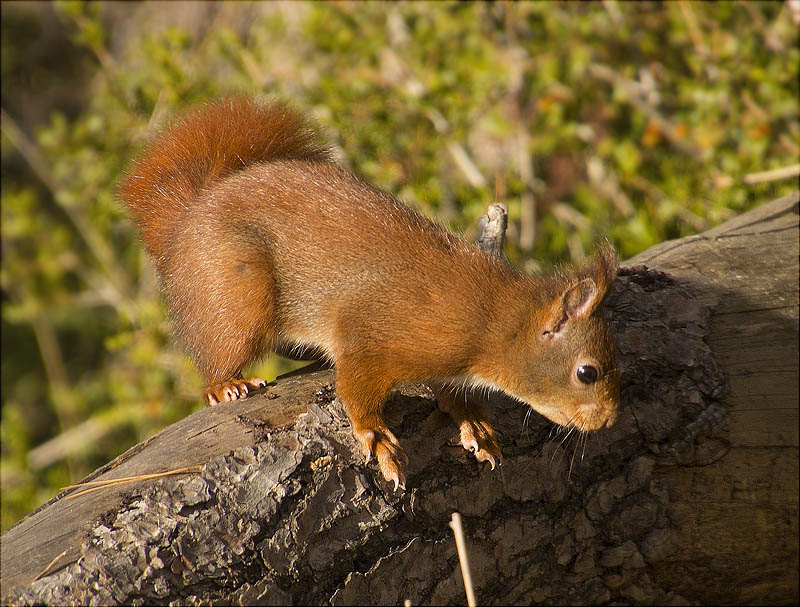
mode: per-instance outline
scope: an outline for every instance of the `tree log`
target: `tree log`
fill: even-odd
[[[461,512],[469,545],[472,576],[479,603],[798,604],[798,194],[760,207],[704,234],[658,245],[627,263],[606,303],[617,337],[623,384],[622,412],[615,427],[575,437],[534,414],[526,425],[526,407],[498,393],[487,396],[504,455],[503,464],[493,471],[459,447],[457,428],[435,406],[434,396],[423,386],[407,386],[395,392],[386,406],[386,419],[410,455],[406,492],[394,492],[372,463],[364,464],[343,409],[334,397],[332,370],[320,369],[281,378],[250,399],[197,412],[134,447],[86,479],[103,480],[197,466],[183,474],[104,488],[74,497],[78,490],[65,491],[2,535],[2,601],[6,604],[149,604],[153,603],[300,604],[460,604],[465,597],[454,543],[447,524],[452,510]]]

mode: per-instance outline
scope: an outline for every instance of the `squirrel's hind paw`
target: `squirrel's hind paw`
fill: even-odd
[[[239,378],[235,378],[209,386],[204,393],[205,399],[209,406],[214,406],[224,402],[230,402],[241,398],[245,398],[249,393],[257,390],[267,385],[266,381],[257,377],[253,377],[247,380]]]

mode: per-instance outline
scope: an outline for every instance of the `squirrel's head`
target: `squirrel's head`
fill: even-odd
[[[582,430],[593,430],[612,425],[617,418],[620,380],[614,336],[600,306],[614,280],[618,266],[615,252],[608,242],[604,241],[585,265],[569,273],[552,277],[547,285],[551,294],[544,306],[538,306],[534,314],[526,315],[522,330],[517,331],[513,339],[520,346],[507,348],[508,362],[493,383],[527,403],[536,411],[556,423]]]

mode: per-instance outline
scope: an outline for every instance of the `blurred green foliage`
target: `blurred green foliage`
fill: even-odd
[[[2,525],[4,529],[68,484],[165,426],[200,407],[201,382],[193,366],[172,342],[156,276],[113,189],[126,164],[173,112],[231,90],[281,97],[310,113],[324,128],[344,164],[412,206],[472,236],[477,217],[498,197],[508,204],[511,220],[507,255],[528,269],[583,255],[600,235],[608,235],[626,258],[660,241],[692,234],[797,187],[795,179],[745,185],[744,175],[798,163],[798,31],[784,3],[609,3],[362,3],[205,5],[191,27],[180,25],[198,6],[180,3],[157,9],[175,17],[153,27],[145,19],[125,44],[114,37],[122,21],[138,22],[148,5],[57,4],[62,29],[91,62],[84,62],[85,102],[69,117],[57,111],[29,138],[5,109],[14,92],[4,83],[2,223]],[[33,69],[12,30],[16,22],[3,16],[3,74],[20,76]],[[290,366],[273,356],[256,371],[271,377]]]

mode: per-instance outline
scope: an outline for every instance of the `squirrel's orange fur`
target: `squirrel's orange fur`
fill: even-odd
[[[613,422],[618,402],[619,379],[611,332],[597,309],[614,278],[617,266],[613,249],[605,242],[583,268],[549,277],[522,275],[503,259],[488,255],[335,164],[302,117],[279,104],[261,104],[241,96],[204,106],[157,137],[124,178],[119,189],[161,274],[176,329],[206,380],[209,403],[236,399],[264,383],[257,378],[241,380],[241,370],[265,351],[313,348],[335,363],[337,393],[345,404],[366,456],[375,454],[385,477],[402,485],[406,455],[380,415],[384,400],[396,382],[411,380],[450,380],[498,388],[516,397],[557,423],[591,430]],[[484,413],[445,395],[440,399],[461,428],[462,443],[482,461],[501,457]]]

